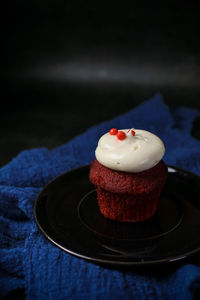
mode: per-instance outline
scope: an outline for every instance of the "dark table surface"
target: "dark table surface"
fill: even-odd
[[[200,109],[200,80],[199,3],[192,1],[182,1],[181,5],[174,1],[162,1],[156,4],[146,1],[132,1],[131,6],[122,2],[105,4],[99,3],[88,4],[84,1],[34,1],[14,1],[3,6],[1,10],[2,47],[0,60],[1,64],[0,72],[2,85],[1,92],[0,129],[1,133],[0,148],[0,167],[7,163],[22,150],[37,147],[44,147],[52,148],[66,142],[89,127],[127,111],[158,92],[162,93],[167,104],[171,106],[183,105]],[[200,139],[200,120],[194,123],[193,135]]]

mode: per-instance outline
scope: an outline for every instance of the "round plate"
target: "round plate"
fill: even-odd
[[[101,263],[111,265],[127,266],[132,265],[143,265],[163,263],[175,261],[182,259],[200,250],[200,180],[198,176],[186,171],[168,165],[168,178],[160,200],[158,209],[155,215],[148,221],[137,223],[122,223],[104,218],[99,210],[96,197],[96,192],[93,187],[88,178],[89,172],[89,167],[85,166],[66,173],[58,177],[47,185],[39,195],[35,203],[34,211],[35,219],[40,229],[47,238],[57,246],[69,253],[96,263]]]

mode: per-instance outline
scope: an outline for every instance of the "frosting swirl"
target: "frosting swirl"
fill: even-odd
[[[122,140],[119,140],[116,135],[112,135],[109,133],[104,134],[100,139],[97,147],[95,152],[96,158],[101,164],[111,169],[121,171],[137,173],[151,168],[155,166],[163,157],[165,152],[165,148],[163,143],[159,137],[150,132],[143,130],[138,129],[134,129],[135,135],[133,136],[130,129],[122,129],[120,130],[126,133],[126,138]]]

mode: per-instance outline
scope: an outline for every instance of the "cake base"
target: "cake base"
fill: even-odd
[[[160,190],[149,192],[151,193],[141,195],[137,195],[119,194],[110,192],[98,187],[97,190],[97,198],[100,211],[105,217],[114,220],[122,222],[139,222],[144,221],[151,218],[155,213],[157,209],[161,191]]]
[[[97,196],[100,212],[107,218],[122,222],[139,222],[144,221],[152,217],[155,213],[157,209],[160,196],[162,190],[167,178],[167,168],[163,161],[160,161],[157,165],[150,169],[137,173],[131,173],[112,170],[102,165],[95,159],[90,166],[90,180],[96,188],[97,192]]]

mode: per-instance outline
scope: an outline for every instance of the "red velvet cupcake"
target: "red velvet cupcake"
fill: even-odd
[[[152,217],[156,212],[161,192],[165,183],[167,176],[167,168],[162,160],[165,150],[163,142],[156,136],[148,131],[140,130],[123,130],[111,129],[110,132],[103,135],[99,141],[95,154],[96,158],[92,163],[90,167],[90,181],[95,185],[97,192],[97,197],[100,210],[105,217],[114,220],[124,222],[138,222],[146,220]]]

